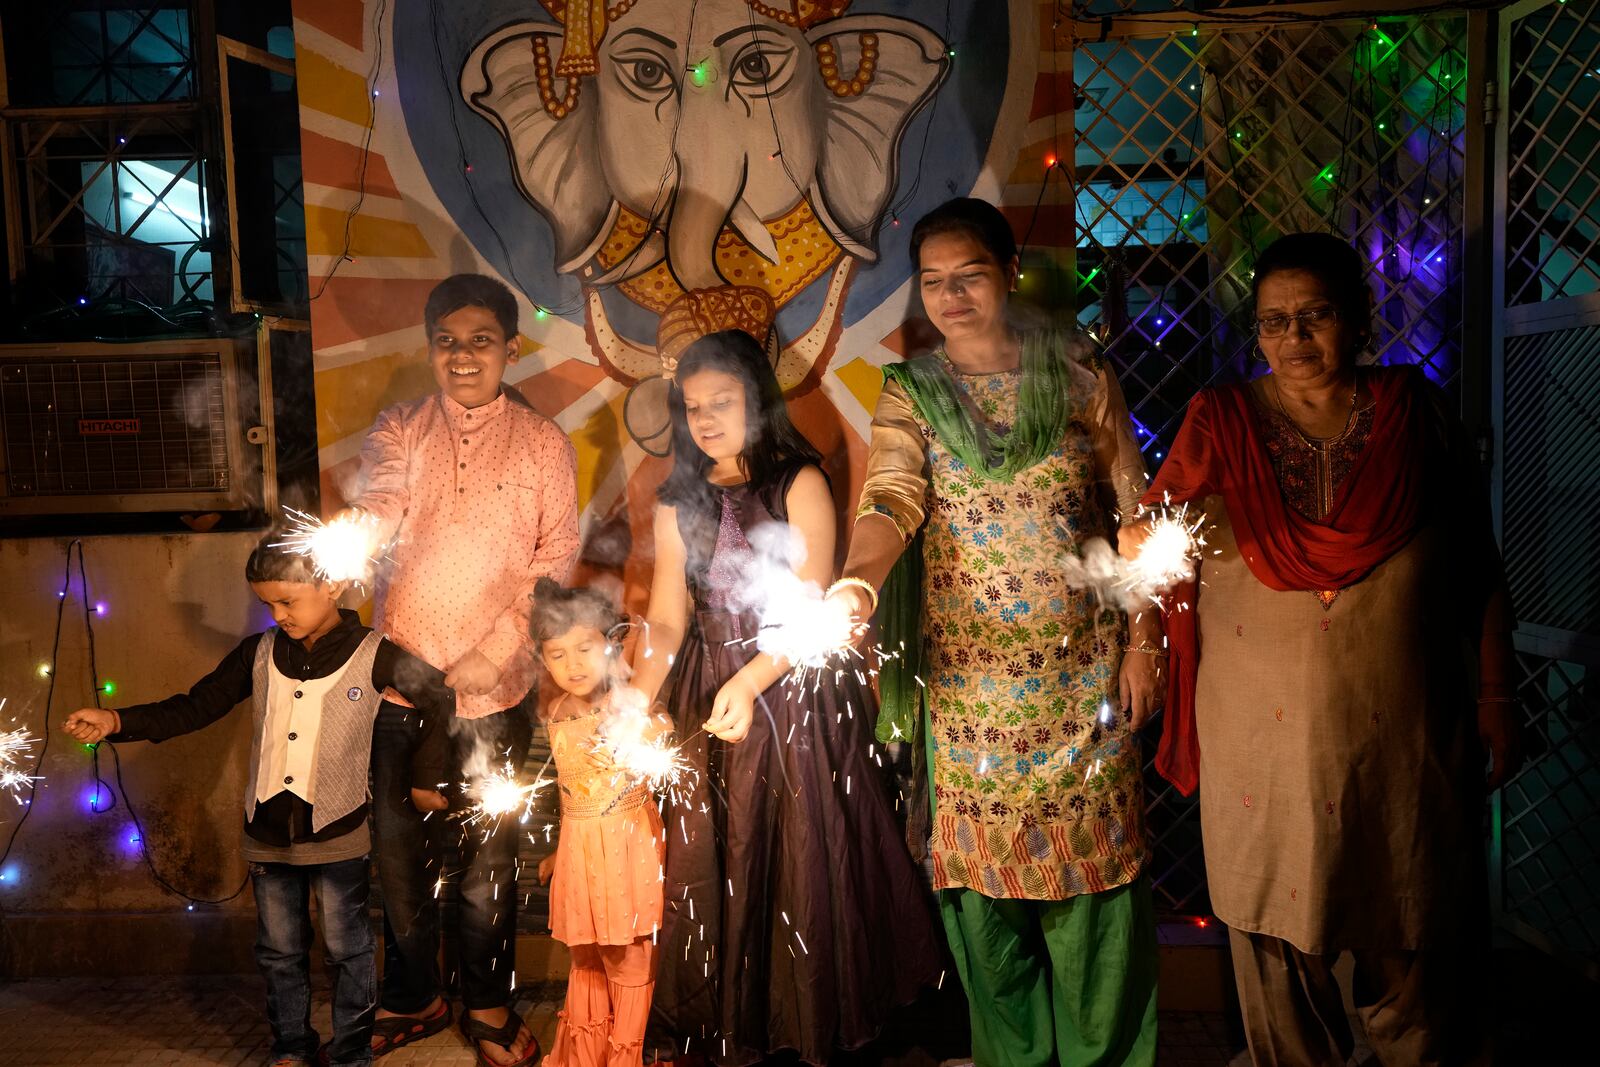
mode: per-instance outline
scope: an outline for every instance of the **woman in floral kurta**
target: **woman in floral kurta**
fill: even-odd
[[[1070,587],[1065,574],[1090,538],[1114,539],[1118,514],[1130,514],[1148,482],[1117,381],[1086,343],[1046,332],[1018,333],[1006,324],[1006,293],[1016,276],[1016,251],[1002,215],[981,201],[958,199],[919,222],[912,242],[927,311],[947,342],[938,353],[891,367],[876,410],[865,485],[839,595],[862,615],[901,552],[922,574],[913,605],[886,604],[885,615],[920,619],[921,641],[907,646],[925,688],[926,720],[900,719],[890,731],[917,730],[926,743],[933,798],[931,849],[942,914],[972,1010],[974,1057],[980,1066],[1153,1063],[1155,947],[1147,880],[1140,754],[1134,730],[1151,711],[1162,645],[1153,610],[1139,619],[1131,636],[1123,614]]]

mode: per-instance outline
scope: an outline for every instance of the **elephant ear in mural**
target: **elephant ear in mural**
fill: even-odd
[[[800,335],[772,348],[779,380],[790,393],[813,388],[831,357],[855,263],[876,260],[877,229],[896,189],[896,161],[906,125],[948,73],[945,42],[915,21],[886,15],[844,15],[851,0],[790,0],[773,6],[754,0],[623,0],[614,4],[542,0],[553,22],[521,22],[503,27],[476,44],[460,76],[461,93],[471,107],[496,125],[506,141],[520,190],[551,225],[557,270],[575,276],[583,286],[589,343],[609,373],[632,386],[625,411],[629,432],[652,452],[665,451],[666,385],[682,347],[707,332],[734,327],[767,337],[780,310],[814,282],[827,288],[817,320]],[[601,292],[612,287],[658,319],[654,347],[627,338],[611,323]]]

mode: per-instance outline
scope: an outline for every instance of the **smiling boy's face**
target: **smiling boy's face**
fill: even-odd
[[[490,403],[498,396],[506,368],[518,358],[518,337],[508,337],[493,312],[481,306],[466,306],[441,317],[434,323],[429,342],[429,358],[436,382],[443,393],[465,407],[474,408]]]

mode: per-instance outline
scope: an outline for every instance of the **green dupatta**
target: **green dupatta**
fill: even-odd
[[[955,457],[976,475],[989,482],[1003,484],[1042,461],[1060,446],[1072,416],[1072,372],[1068,365],[1068,337],[1059,331],[1041,330],[1024,334],[1021,343],[1021,382],[1016,422],[1008,432],[998,435],[987,427],[972,401],[952,375],[943,351],[884,367],[885,376],[905,388],[918,413]],[[875,730],[878,741],[911,740],[922,717],[923,536],[920,530],[896,563],[883,587],[877,619],[884,649],[900,654],[880,667],[880,711]]]

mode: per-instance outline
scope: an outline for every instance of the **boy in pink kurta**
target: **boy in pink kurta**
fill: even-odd
[[[430,360],[440,392],[383,410],[364,444],[359,493],[351,505],[380,518],[392,563],[378,577],[374,627],[420,659],[448,668],[445,682],[458,692],[447,781],[453,788],[508,765],[520,771],[531,737],[530,707],[536,699],[533,650],[528,636],[532,589],[541,576],[565,580],[579,549],[575,450],[558,426],[500,387],[505,368],[517,358],[516,302],[507,287],[482,275],[457,275],[438,285],[425,308]],[[372,755],[376,852],[385,913],[385,966],[373,1052],[381,1054],[436,1032],[451,1021],[436,967],[439,937],[435,889],[442,868],[428,850],[422,813],[412,805],[404,772],[418,735],[411,707],[391,689],[379,713]],[[460,879],[460,980],[469,1036],[494,1063],[523,1064],[537,1059],[537,1042],[509,1006],[514,967],[517,827],[463,834]]]

